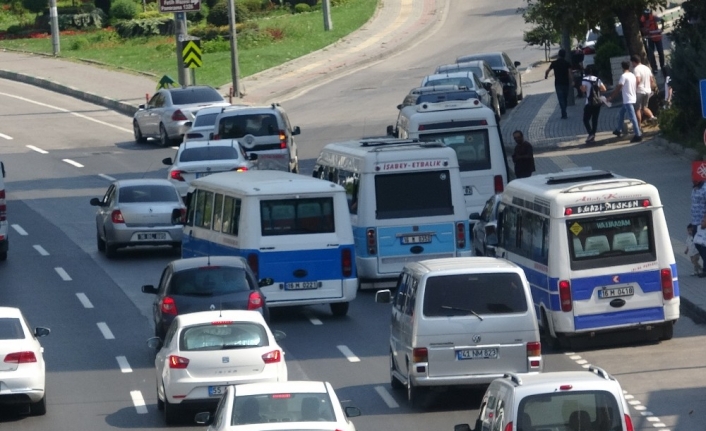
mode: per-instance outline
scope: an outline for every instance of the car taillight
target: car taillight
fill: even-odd
[[[373,255],[375,255],[377,252],[376,237],[376,233],[375,228],[368,228],[366,231],[366,240],[368,252],[368,254]]]
[[[186,369],[189,363],[189,359],[182,357],[181,357],[174,355],[170,355],[169,358],[169,368],[174,369]]]
[[[625,413],[624,417],[626,425],[626,431],[634,431],[633,423],[629,414]]]
[[[262,358],[265,364],[268,364],[280,362],[281,358],[281,354],[280,350],[275,350],[270,352],[263,355],[262,354]]]
[[[466,245],[465,228],[465,226],[463,222],[457,222],[456,225],[456,245],[457,249],[464,249]]]
[[[570,286],[570,282],[566,280],[560,280],[559,283],[559,294],[561,310],[565,312],[568,312],[572,311],[572,300]]]
[[[512,431],[513,429],[513,422],[508,422],[504,429],[504,431]]]
[[[594,47],[584,47],[583,49],[583,53],[584,55],[588,55],[595,54],[595,50]]]
[[[180,219],[181,222],[184,223],[186,222],[187,211],[186,208],[181,208],[180,211],[181,216]]]
[[[113,223],[125,223],[123,216],[121,212],[122,211],[115,209],[111,214],[111,219]]]
[[[256,292],[251,292],[249,296],[248,301],[247,309],[250,310],[255,310],[263,307],[263,299],[260,293],[255,291]]]
[[[246,167],[236,167],[232,169],[232,171],[241,172],[248,171],[248,168]]]
[[[496,194],[498,193],[502,193],[504,190],[504,185],[503,178],[501,175],[498,175],[494,176],[494,190]]]
[[[168,296],[164,298],[163,298],[160,305],[161,312],[164,314],[173,315],[177,315],[177,308],[174,299]]]
[[[4,188],[3,190],[0,190],[0,221],[5,221],[6,219],[6,196]]]
[[[661,287],[664,300],[670,300],[674,298],[674,291],[672,274],[670,268],[660,270],[661,283]]]
[[[32,363],[37,362],[37,360],[34,352],[30,351],[24,351],[20,352],[16,352],[7,354],[4,359],[4,363]]]
[[[527,350],[527,355],[528,357],[533,356],[541,356],[541,344],[538,340],[533,342],[528,342],[526,346]]]
[[[171,117],[172,121],[185,121],[189,120],[187,118],[182,111],[178,109],[173,113]]]
[[[351,249],[341,249],[341,257],[342,275],[345,277],[350,277],[353,271],[352,254]]]
[[[185,180],[182,175],[184,172],[185,171],[177,170],[172,170],[169,175],[172,180],[181,181],[185,181]]]
[[[286,149],[287,147],[287,136],[285,131],[284,130],[280,130],[279,132],[280,148],[281,149]]]
[[[252,253],[247,256],[247,260],[248,264],[257,277],[257,276],[259,272],[259,259],[257,254],[253,253]]]
[[[428,352],[427,348],[421,347],[417,348],[413,348],[413,360],[415,363],[420,362],[427,362],[428,360]]]

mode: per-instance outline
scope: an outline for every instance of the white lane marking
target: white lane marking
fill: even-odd
[[[643,416],[653,416],[653,413],[650,411],[643,411],[639,413]]]
[[[131,391],[130,394],[137,413],[138,414],[146,414],[148,413],[144,399],[140,390],[136,391]]]
[[[576,360],[575,362],[580,365],[587,364],[588,362],[588,361],[584,359],[579,359],[581,360]]]
[[[40,255],[44,256],[48,256],[50,254],[40,245],[33,245],[33,247]]]
[[[634,396],[629,394],[627,394],[623,397],[627,400],[635,399],[634,398]]]
[[[659,418],[655,417],[649,417],[648,416],[647,421],[654,422],[659,422],[660,420]]]
[[[652,423],[653,427],[658,428],[662,428],[667,426],[663,423]]]
[[[591,367],[591,364],[587,363],[587,364],[582,365],[582,368],[587,369]]]
[[[570,356],[570,359],[574,360],[578,360],[582,358],[581,357],[580,355],[574,355]]]
[[[67,281],[71,281],[72,279],[69,275],[64,269],[60,267],[56,267],[55,270],[62,279],[62,280]]]
[[[98,322],[97,325],[99,329],[103,335],[105,339],[109,340],[111,339],[115,339],[114,335],[113,334],[105,322]]]
[[[317,318],[313,316],[313,315],[310,311],[306,311],[305,314],[305,315],[308,319],[313,325],[323,325],[323,322]]]
[[[62,159],[64,162],[80,168],[84,167],[85,166],[77,162],[70,159]]]
[[[25,236],[29,235],[28,234],[20,225],[16,224],[12,224],[13,229],[20,235]]]
[[[46,151],[42,149],[32,145],[26,145],[26,147],[32,150],[42,154],[48,154],[48,151]]]
[[[631,406],[636,410],[641,411],[646,410],[646,407],[641,405],[633,405],[635,406]]]
[[[0,137],[1,137],[7,140],[12,140],[14,139],[10,136],[5,134],[0,133]]]
[[[347,346],[343,345],[338,345],[337,347],[346,358],[351,362],[360,362],[360,359],[356,356],[353,353]]]
[[[125,356],[117,356],[116,359],[122,373],[130,373],[133,371],[128,362]]]
[[[637,406],[641,404],[642,403],[638,400],[630,400],[629,402],[628,400],[628,404],[632,405],[633,406]]]
[[[66,113],[68,113],[77,117],[100,124],[122,131],[132,134],[134,130],[121,127],[92,118],[82,114],[76,113],[66,109],[43,103],[39,102],[19,96],[9,94],[0,92],[0,95],[2,95],[24,101],[30,103],[49,108]]]
[[[383,386],[377,386],[376,385],[375,390],[387,405],[390,408],[397,408],[400,406],[399,405],[395,400]]]
[[[108,175],[104,174],[98,174],[98,176],[109,181],[115,181],[116,179]]]
[[[77,297],[84,307],[85,308],[94,308],[93,304],[91,302],[88,298],[84,293],[76,293]]]

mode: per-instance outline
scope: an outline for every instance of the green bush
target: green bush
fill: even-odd
[[[135,15],[134,19],[142,19],[159,18],[163,16],[163,15],[164,14],[157,10],[147,10],[149,11],[140,12]]]
[[[594,60],[598,75],[604,82],[612,83],[612,75],[610,59],[616,57],[625,55],[624,50],[618,45],[612,42],[606,42],[597,48]]]
[[[130,20],[134,18],[138,13],[138,6],[134,1],[130,0],[115,0],[112,4],[110,8],[110,17],[114,19],[121,19]]]
[[[78,37],[73,39],[72,39],[70,44],[69,45],[69,49],[74,51],[78,51],[87,48],[90,44],[89,40],[85,37]]]
[[[331,6],[340,6],[345,4],[349,2],[349,0],[330,0]]]
[[[229,17],[228,4],[224,1],[220,1],[210,8],[210,10],[207,16],[207,22],[214,26],[225,26],[229,25]]]
[[[210,9],[208,5],[202,2],[200,11],[187,13],[186,16],[188,21],[194,24],[197,24],[203,21],[208,15]]]
[[[203,53],[227,52],[230,51],[230,39],[226,39],[221,36],[217,36],[216,38],[212,40],[202,41],[202,49]]]
[[[230,37],[230,31],[228,25],[224,26],[219,26],[207,25],[203,26],[195,27],[189,30],[189,34],[192,36],[199,37],[203,41],[213,40],[219,37],[228,38]]]
[[[138,37],[156,35],[173,35],[175,30],[174,21],[171,17],[167,16],[157,19],[158,18],[124,21],[115,24],[114,28],[116,33],[123,38]]]
[[[47,8],[48,4],[46,0],[22,0],[21,3],[24,8],[28,11],[38,14],[42,12]]]
[[[107,22],[107,17],[101,9],[94,9],[91,13],[69,14],[59,14],[57,19],[60,30],[75,29],[85,30],[104,27]],[[35,23],[35,28],[50,31],[50,18],[48,14],[46,14],[36,18]]]
[[[311,11],[311,7],[309,4],[303,3],[299,3],[295,5],[294,10],[295,13],[302,13],[309,12]]]

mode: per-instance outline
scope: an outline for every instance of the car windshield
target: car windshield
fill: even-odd
[[[20,320],[17,318],[0,318],[0,340],[17,340],[25,338],[23,329]]]
[[[376,219],[421,218],[432,216],[455,214],[453,208],[450,175],[448,170],[437,170],[407,173],[379,174],[375,176]]]
[[[221,139],[235,139],[243,137],[247,135],[252,135],[257,137],[264,136],[279,135],[279,129],[277,119],[273,114],[244,114],[223,116],[219,122],[219,128],[218,133]]]
[[[329,396],[325,393],[298,393],[285,392],[273,394],[261,394],[235,397],[230,424],[235,425],[279,423],[283,422],[336,421],[334,410]]]
[[[522,280],[517,273],[480,273],[478,274],[464,274],[432,276],[427,279],[424,297],[423,314],[429,317],[454,316],[515,313],[523,313],[529,310]]]
[[[252,322],[235,322],[226,321],[222,322],[214,322],[186,327],[181,333],[179,340],[179,347],[181,351],[195,351],[232,349],[261,347],[269,345],[267,333],[264,328],[260,324]]]
[[[607,391],[593,390],[591,391],[562,391],[546,394],[530,395],[523,398],[518,407],[517,413],[518,425],[517,429],[527,430],[540,429],[594,430],[605,431],[622,430],[622,419],[615,396]]]
[[[239,159],[238,149],[234,146],[208,146],[185,148],[181,153],[179,157],[179,162],[211,161],[209,160],[235,160]]]
[[[182,105],[204,103],[224,102],[224,98],[213,88],[198,88],[190,87],[192,88],[181,89],[177,89],[170,91],[173,105]]]
[[[192,127],[215,126],[215,121],[220,112],[214,112],[216,113],[200,114],[196,116]]]
[[[120,188],[118,200],[121,203],[135,203],[158,202],[179,202],[179,197],[177,191],[173,186],[161,185],[141,185],[137,186],[125,186]]]
[[[449,77],[445,78],[442,78],[430,80],[425,83],[425,86],[448,85],[452,85],[463,86],[471,89],[475,89],[474,81],[467,77]]]
[[[478,129],[476,130],[457,131],[441,133],[421,134],[419,138],[422,141],[440,141],[454,149],[457,155],[460,171],[465,172],[491,169],[488,129]]]
[[[252,290],[252,288],[245,271],[241,268],[225,266],[208,266],[210,267],[195,268],[179,271],[174,273],[167,293],[173,295],[196,296],[216,296],[229,294],[237,292],[244,292]]]

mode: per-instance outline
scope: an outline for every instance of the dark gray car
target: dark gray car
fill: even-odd
[[[493,109],[497,109],[501,115],[506,112],[506,102],[504,94],[503,85],[500,81],[491,67],[485,60],[475,60],[467,62],[442,65],[438,66],[435,73],[445,73],[461,71],[473,71],[483,84],[486,90],[491,92],[493,99]]]
[[[467,55],[456,58],[457,63],[461,63],[476,60],[485,60],[491,67],[499,79],[503,84],[503,90],[505,98],[509,106],[515,106],[523,97],[521,74],[518,67],[521,63],[517,61],[513,62],[505,52],[494,52],[490,53],[484,53]]]
[[[495,194],[487,200],[480,214],[475,212],[470,215],[470,223],[473,224],[472,231],[472,245],[475,256],[486,256],[495,257],[495,247],[497,244],[497,230],[498,207],[501,201],[501,194]]]

